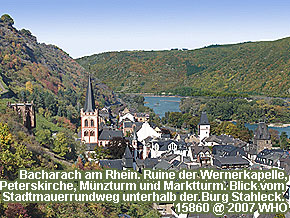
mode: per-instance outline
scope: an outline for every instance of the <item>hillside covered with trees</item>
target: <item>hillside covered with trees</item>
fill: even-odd
[[[82,67],[64,51],[54,45],[47,45],[43,43],[38,43],[36,37],[32,35],[30,31],[25,29],[19,30],[13,27],[14,21],[8,14],[1,16],[0,23],[0,91],[1,97],[9,97],[11,101],[15,100],[23,102],[33,100],[37,109],[41,108],[48,112],[53,116],[57,115],[67,117],[73,122],[78,119],[77,115],[81,106],[77,102],[83,103],[87,82],[87,74],[84,68]],[[95,78],[94,85],[95,96],[101,107],[116,101],[114,94],[106,85],[102,84]]]
[[[199,49],[193,50],[180,50],[176,49],[161,51],[134,51],[108,52],[85,57],[76,60],[77,62],[90,71],[110,87],[117,91],[128,92],[137,92],[156,93],[169,92],[175,94],[192,96],[199,95],[233,94],[279,96],[290,96],[290,38],[286,38],[275,41],[254,42],[226,45],[214,45]]]

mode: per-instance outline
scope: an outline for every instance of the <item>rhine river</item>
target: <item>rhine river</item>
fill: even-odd
[[[181,99],[182,98],[176,97],[159,97],[152,96],[148,97],[145,97],[145,103],[144,105],[153,109],[155,113],[156,114],[160,116],[161,118],[165,116],[165,112],[169,112],[167,111],[174,112],[180,112],[179,106]]]
[[[156,114],[160,116],[161,118],[165,116],[165,112],[169,112],[167,111],[174,112],[180,112],[179,106],[181,99],[180,97],[170,97],[150,96],[146,96],[145,99],[145,106],[152,108]],[[288,137],[290,136],[290,126],[288,127],[268,127],[275,130],[277,130],[280,135],[283,131],[287,133]],[[249,129],[254,131],[257,127],[257,124],[252,124],[246,123],[245,126]]]

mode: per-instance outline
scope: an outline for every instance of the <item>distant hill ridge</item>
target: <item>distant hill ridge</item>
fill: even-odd
[[[76,61],[99,78],[103,82],[116,91],[131,92],[146,92],[150,93],[154,92],[171,91],[179,88],[190,87],[197,90],[253,94],[273,96],[290,96],[290,37],[273,41],[253,42],[225,45],[214,45],[199,49],[193,50],[175,50],[177,49],[162,51],[133,51],[111,52],[97,54],[80,58]]]

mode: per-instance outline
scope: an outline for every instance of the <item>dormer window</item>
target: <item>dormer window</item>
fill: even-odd
[[[158,151],[159,150],[159,146],[156,142],[155,146],[155,150]]]

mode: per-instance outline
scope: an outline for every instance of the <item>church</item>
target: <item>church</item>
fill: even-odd
[[[92,86],[91,78],[89,75],[88,83],[84,108],[81,109],[81,141],[85,143],[87,152],[88,151],[93,151],[96,146],[98,145],[99,125],[98,118],[99,120],[99,112],[95,105],[95,101]]]
[[[86,151],[94,151],[96,146],[102,146],[104,147],[109,145],[114,139],[119,139],[124,137],[122,131],[113,129],[110,127],[102,125],[102,118],[97,107],[96,108],[91,77],[89,75],[84,107],[82,108],[80,113],[81,119],[81,129],[80,136],[81,140],[86,146]]]

